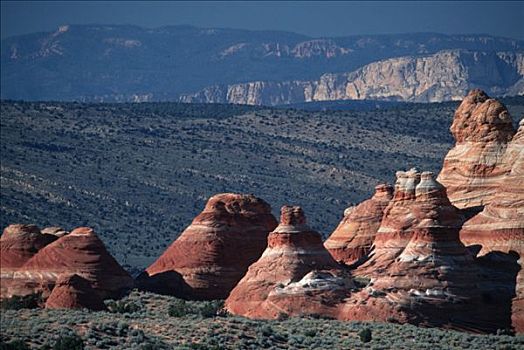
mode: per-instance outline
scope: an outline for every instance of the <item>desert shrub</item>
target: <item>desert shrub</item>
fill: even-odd
[[[372,333],[370,329],[369,328],[365,328],[360,331],[359,330],[358,336],[359,336],[361,341],[364,343],[370,342],[372,339]]]
[[[24,341],[20,340],[14,340],[8,343],[2,342],[0,342],[0,350],[27,350],[31,349],[29,347]]]
[[[145,337],[145,335],[143,331],[139,329],[132,329],[130,333],[130,339],[131,343],[138,344],[143,344]]]
[[[78,335],[73,333],[74,334],[65,335],[61,336],[55,343],[52,349],[55,350],[83,350],[84,348],[84,344],[82,339]]]
[[[115,313],[122,313],[120,314],[128,313],[132,313],[137,312],[141,310],[141,306],[138,304],[132,301],[126,300],[119,300],[117,301],[111,300],[106,303],[107,308],[110,312]]]
[[[26,296],[14,296],[10,298],[5,299],[0,302],[1,309],[11,310],[30,309],[38,308],[42,301],[40,292],[35,294],[31,294]]]
[[[223,349],[223,348],[217,345],[213,345],[197,343],[191,343],[189,347],[190,349],[201,350],[218,350]]]
[[[169,316],[174,317],[183,317],[187,315],[192,313],[191,307],[187,301],[181,299],[177,299],[169,305],[168,312]]]
[[[173,317],[183,317],[187,315],[198,315],[206,318],[218,316],[226,316],[227,314],[223,307],[223,301],[219,300],[209,301],[205,301],[197,303],[190,303],[181,299],[177,299],[171,303],[168,310],[168,314]]]
[[[224,309],[224,302],[221,300],[215,300],[211,301],[204,302],[198,306],[198,314],[205,318],[219,316],[225,316],[228,314],[227,313]]]
[[[305,335],[309,337],[313,337],[316,336],[317,332],[315,329],[308,329],[304,332],[304,336]]]
[[[280,321],[284,321],[288,319],[289,319],[289,315],[288,314],[283,312],[279,312],[278,317],[277,315],[277,320]]]
[[[261,327],[260,331],[263,336],[268,337],[273,334],[274,331],[273,330],[269,325],[266,325]]]

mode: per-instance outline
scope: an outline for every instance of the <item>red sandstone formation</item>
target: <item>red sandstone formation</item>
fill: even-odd
[[[472,90],[464,99],[455,114],[453,123],[450,129],[456,140],[456,146],[448,152],[445,158],[442,171],[437,179],[446,187],[451,203],[460,208],[470,208],[490,203],[495,192],[498,184],[508,171],[508,166],[502,163],[507,144],[511,139],[514,133],[511,118],[505,106],[495,99],[490,99],[482,90]]]
[[[369,260],[359,268],[360,273],[371,274],[381,274],[402,252],[412,237],[413,227],[417,223],[416,218],[413,214],[413,207],[415,204],[415,187],[420,181],[420,174],[416,169],[412,169],[406,172],[400,171],[396,173],[397,179],[395,185],[395,192],[393,198],[384,211],[383,219],[376,234],[372,254]]]
[[[55,240],[55,236],[41,233],[38,227],[34,225],[13,224],[5,228],[0,240],[0,298],[10,297],[15,294],[20,295],[26,294],[24,284],[20,284],[14,280],[14,276],[21,267],[42,248]]]
[[[483,211],[467,221],[461,231],[461,240],[467,245],[481,245],[481,250],[478,255],[484,255],[492,251],[500,251],[506,253],[513,251],[519,254],[524,254],[524,119],[518,132],[508,147],[504,157],[505,163],[511,165],[509,174],[499,182],[491,203],[484,207]]]
[[[513,304],[513,326],[519,332],[524,332],[523,297],[524,292],[522,262],[524,254],[524,120],[522,120],[518,131],[507,147],[503,163],[511,167],[508,175],[500,181],[490,203],[477,215],[465,222],[460,232],[460,238],[466,245],[475,247],[483,267],[485,277],[481,286],[482,290],[493,299],[510,299],[516,294]],[[520,256],[520,266],[516,261]],[[517,278],[517,286],[514,285]]]
[[[71,275],[61,275],[58,279],[52,291],[45,304],[45,308],[52,309],[88,309],[96,311],[105,310],[107,309],[102,299],[92,287],[90,282],[83,278],[75,274]]]
[[[107,251],[103,243],[91,228],[80,227],[43,248],[18,270],[15,280],[24,283],[27,293],[43,291],[45,295],[54,285],[61,275],[77,274],[87,280],[102,298],[118,296],[124,290],[132,287],[134,283],[130,276]]]
[[[392,198],[393,187],[385,184],[376,186],[374,196],[348,211],[345,212],[345,216],[336,229],[325,242],[324,245],[335,259],[348,265],[361,263],[367,259],[374,241],[376,233],[380,226],[385,209]]]
[[[487,319],[479,310],[484,306],[476,287],[479,272],[473,258],[459,239],[459,232],[463,219],[459,209],[453,206],[446,196],[446,189],[434,179],[430,172],[419,173],[412,170],[406,173],[399,171],[394,198],[386,210],[384,220],[377,234],[375,256],[366,264],[354,271],[354,275],[364,275],[370,277],[370,284],[360,292],[351,297],[345,305],[341,307],[338,318],[346,320],[368,320],[379,321],[395,320],[399,322],[491,330],[496,329],[497,316],[492,316],[493,322]]]
[[[244,275],[250,265],[257,260],[265,249],[268,233],[276,227],[277,223],[268,204],[255,196],[226,193],[211,197],[202,213],[195,218],[192,223],[152,265],[137,280],[143,288],[187,298],[198,299],[224,299]]]
[[[283,313],[291,315],[310,314],[319,314],[327,316],[335,316],[337,312],[337,304],[349,294],[352,283],[343,270],[323,246],[320,234],[310,229],[306,224],[304,213],[300,207],[283,206],[281,212],[281,224],[268,236],[268,246],[258,261],[249,267],[248,272],[232,291],[225,304],[230,313],[252,318],[277,318],[279,314]]]
[[[41,233],[39,228],[35,225],[13,224],[5,228],[1,237],[0,238],[0,266],[2,270],[16,268],[20,267],[25,263],[42,248],[56,239],[56,237],[51,235]]]

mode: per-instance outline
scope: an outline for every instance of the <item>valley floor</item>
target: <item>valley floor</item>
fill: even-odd
[[[524,349],[524,336],[492,335],[478,335],[453,331],[417,327],[410,325],[402,325],[379,323],[345,322],[310,317],[294,318],[278,321],[251,320],[236,316],[206,317],[193,311],[209,306],[209,302],[187,302],[187,314],[179,317],[171,316],[170,307],[180,301],[176,298],[134,291],[129,296],[117,302],[118,306],[112,308],[113,312],[95,312],[68,310],[49,310],[41,309],[1,310],[1,342],[8,343],[17,339],[38,350],[45,345],[53,346],[60,337],[75,333],[81,337],[86,349],[298,349],[497,349]],[[371,341],[363,342],[358,334],[365,329],[371,330]]]

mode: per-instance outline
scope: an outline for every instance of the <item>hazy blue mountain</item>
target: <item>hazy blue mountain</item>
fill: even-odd
[[[466,50],[486,53],[505,52],[510,54],[523,53],[524,41],[483,35],[446,35],[430,33],[358,36],[329,38],[313,38],[288,32],[198,28],[189,26],[173,26],[150,29],[135,26],[97,25],[72,25],[59,27],[55,32],[36,33],[4,39],[1,43],[1,97],[5,99],[51,100],[112,101],[155,101],[176,100],[214,85],[223,85],[255,81],[283,82],[290,81],[314,81],[326,74],[347,74],[374,62],[399,57],[415,57],[431,55],[443,50]]]

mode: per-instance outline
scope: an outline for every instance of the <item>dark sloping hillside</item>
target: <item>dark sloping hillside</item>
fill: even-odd
[[[219,192],[237,192],[252,193],[268,201],[275,210],[287,203],[301,205],[308,214],[312,226],[326,236],[334,229],[347,205],[367,198],[378,181],[393,181],[395,171],[415,166],[425,170],[438,171],[452,140],[448,130],[456,103],[399,106],[385,110],[367,111],[309,112],[296,110],[258,109],[238,106],[166,104],[102,104],[1,102],[1,226],[17,221],[43,225],[60,225],[68,229],[84,225],[93,226],[120,262],[137,267],[144,267],[162,252],[203,207],[207,197]],[[513,114],[523,115],[523,99],[511,99],[509,107]]]

